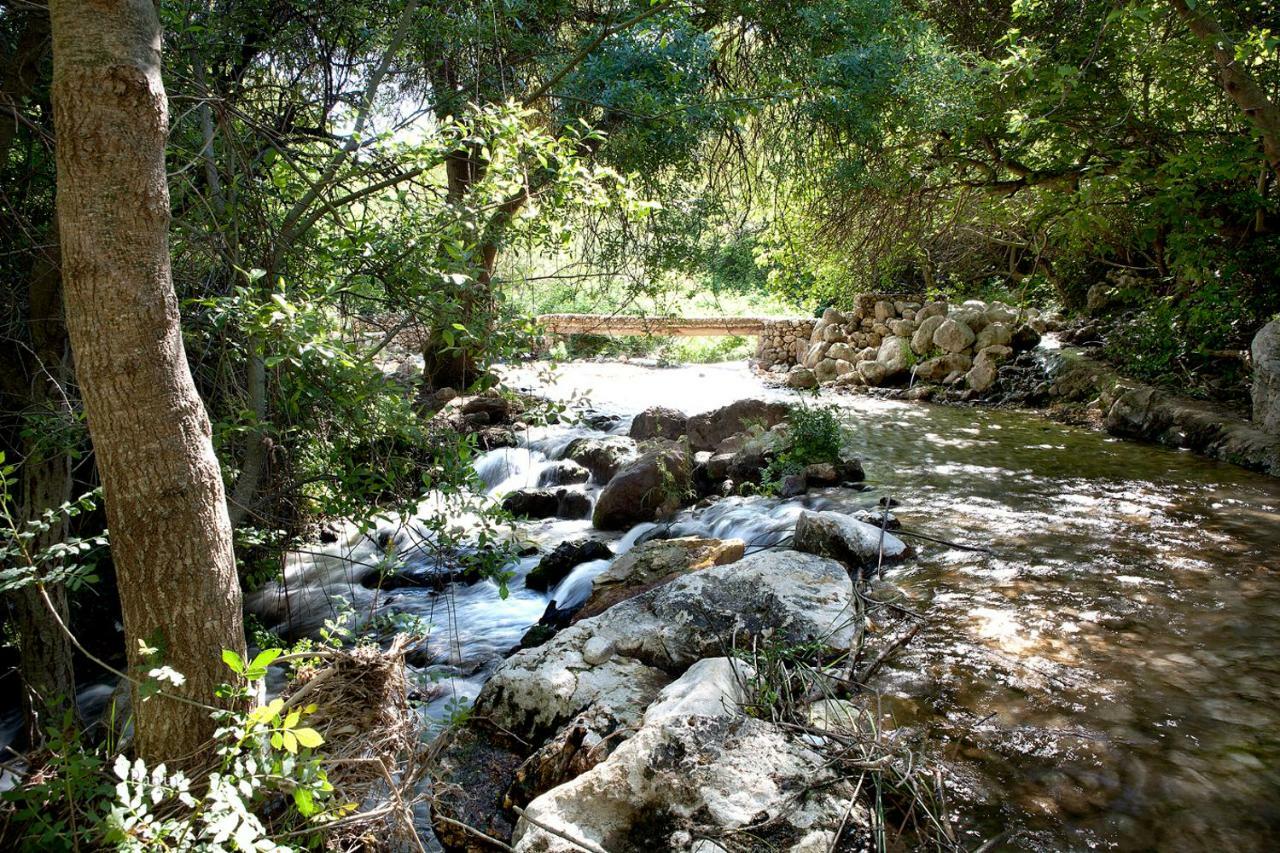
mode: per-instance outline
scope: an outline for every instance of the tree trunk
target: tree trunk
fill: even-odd
[[[131,666],[144,672],[157,663],[140,650],[142,643],[159,648],[163,663],[186,676],[182,688],[163,687],[200,703],[214,704],[214,689],[227,675],[220,660],[220,649],[244,650],[241,602],[221,474],[210,440],[210,424],[191,377],[180,332],[177,300],[172,284],[167,234],[170,213],[164,154],[168,125],[167,102],[160,74],[161,32],[152,0],[51,0],[54,60],[53,106],[57,143],[57,198],[67,325],[104,495]],[[206,709],[160,695],[140,702],[135,690],[134,715],[139,753],[146,761],[191,766],[203,760],[215,726]]]
[[[1264,89],[1236,59],[1234,43],[1214,18],[1207,13],[1201,3],[1189,3],[1185,0],[1171,0],[1173,7],[1195,36],[1211,50],[1217,63],[1223,88],[1249,120],[1261,137],[1266,160],[1273,173],[1280,181],[1280,108],[1268,98]]]
[[[62,726],[66,713],[76,714],[73,650],[69,638],[57,621],[70,625],[67,592],[61,584],[46,584],[47,604],[39,589],[30,585],[13,593],[10,602],[21,657],[19,665],[23,683],[23,704],[30,743],[40,744],[46,735]],[[63,314],[60,277],[54,256],[39,250],[34,261],[30,283],[28,325],[30,330],[33,366],[29,373],[29,394],[27,401],[28,409],[69,422],[73,414],[66,394],[67,362],[67,340]],[[71,459],[65,447],[51,446],[43,430],[28,430],[24,436],[20,524],[40,518],[48,511],[55,511],[72,498]],[[67,518],[59,513],[57,521],[27,544],[34,555],[66,539]]]

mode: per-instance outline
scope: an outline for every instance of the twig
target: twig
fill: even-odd
[[[891,656],[908,643],[920,632],[922,625],[916,624],[908,632],[897,639],[885,649],[861,672],[856,680],[861,684],[865,684]]]
[[[899,529],[894,532],[900,536],[904,536],[923,540],[944,545],[956,549],[966,551],[994,554],[993,550],[986,546],[970,546],[939,538],[903,529]]]
[[[596,845],[592,842],[579,839],[564,831],[549,826],[534,818],[530,817],[522,807],[514,807],[514,811],[523,819],[539,829],[556,836],[590,853],[609,853],[604,848]]]
[[[484,841],[499,849],[506,851],[514,851],[515,848],[485,833],[478,829],[456,820],[445,816],[433,811],[433,820],[439,821],[455,827]]]

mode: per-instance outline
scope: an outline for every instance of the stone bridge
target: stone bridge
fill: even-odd
[[[684,318],[680,317],[649,317],[594,314],[546,314],[538,317],[537,321],[548,333],[557,335],[586,334],[616,336],[654,335],[659,336],[755,336],[760,334],[770,320],[766,318],[744,317],[713,318],[709,317]]]
[[[614,336],[636,336],[640,335],[700,337],[709,336],[757,336],[756,360],[765,370],[777,364],[791,365],[798,362],[808,346],[815,320],[803,318],[727,317],[647,317],[587,314],[548,314],[537,317],[538,324],[550,335],[588,334]]]

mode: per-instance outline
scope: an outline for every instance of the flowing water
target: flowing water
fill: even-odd
[[[890,494],[904,527],[936,538],[991,547],[990,555],[922,542],[919,557],[888,573],[929,626],[882,677],[884,723],[905,738],[927,736],[950,770],[948,784],[972,844],[1001,834],[995,849],[1259,850],[1280,848],[1280,538],[1280,481],[1180,452],[1126,442],[1025,414],[836,396],[867,471],[869,490],[826,489],[789,501],[735,498],[680,513],[662,535],[736,536],[760,547],[787,537],[801,508],[863,509]],[[554,598],[562,607],[582,599],[606,561],[584,564],[547,595],[523,588],[523,577],[539,558],[521,559],[505,600],[492,582],[455,586],[443,594],[415,587],[380,593],[358,583],[385,554],[374,536],[352,533],[343,544],[295,557],[287,573],[294,632],[309,632],[348,605],[355,613],[415,613],[436,627],[414,658],[424,675],[427,712],[438,719],[473,697],[487,675]],[[564,397],[587,391],[595,408],[621,416],[612,431],[624,433],[632,414],[657,403],[696,413],[742,398],[786,396],[761,384],[744,366],[724,365],[663,369],[617,364],[574,364],[539,390]],[[538,481],[539,471],[585,428],[564,427],[533,434],[526,447],[490,452],[476,466],[492,497]],[[528,524],[525,532],[543,549],[589,532],[589,521]],[[383,533],[408,562],[429,534],[412,523],[386,524]],[[252,602],[261,612],[280,613],[282,590],[269,590]],[[656,530],[642,524],[611,544],[617,554]],[[509,379],[534,386],[533,374],[517,371]]]

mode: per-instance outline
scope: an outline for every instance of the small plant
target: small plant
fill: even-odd
[[[144,761],[121,754],[111,757],[112,744],[95,747],[76,737],[55,736],[48,745],[48,759],[28,776],[26,783],[3,794],[12,809],[5,835],[10,840],[20,836],[30,849],[115,849],[125,851],[179,850],[234,851],[288,851],[279,840],[352,813],[355,804],[323,805],[333,790],[317,751],[325,739],[305,721],[317,706],[293,707],[282,697],[249,711],[215,711],[220,724],[211,747],[216,760],[207,777],[195,778],[162,763],[149,768]],[[238,678],[218,691],[232,706],[243,705],[282,650],[269,648],[247,661],[234,651],[224,650],[222,659]]]
[[[762,490],[767,494],[775,493],[785,477],[803,472],[808,465],[824,463],[839,464],[842,448],[848,439],[834,406],[813,406],[802,404],[793,407],[788,417],[788,428],[782,435],[762,476]]]

